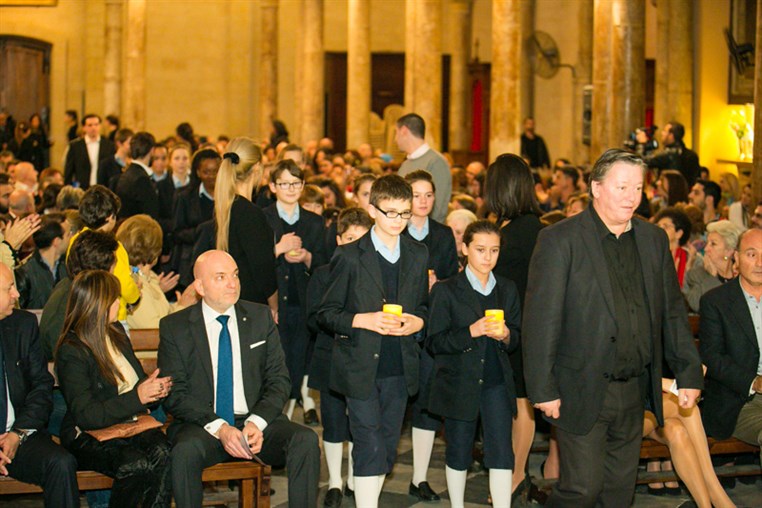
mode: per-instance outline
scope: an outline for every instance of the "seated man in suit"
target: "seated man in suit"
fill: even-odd
[[[281,412],[289,396],[291,386],[276,326],[268,307],[239,300],[240,288],[237,265],[230,254],[213,249],[201,255],[194,266],[194,287],[203,300],[195,305],[163,318],[160,323],[160,340],[158,364],[163,375],[173,377],[173,389],[164,406],[175,419],[167,432],[172,444],[172,471],[173,491],[178,507],[201,507],[203,493],[201,479],[203,469],[218,463],[234,459],[252,460],[257,453],[262,461],[275,467],[287,466],[289,482],[289,502],[291,506],[316,507],[320,462],[320,454],[317,435],[313,431],[287,420]]]
[[[741,235],[738,242],[736,256],[740,274],[737,278],[706,293],[700,300],[700,351],[702,362],[707,366],[705,398],[702,413],[707,434],[718,439],[725,439],[731,436],[754,445],[762,447],[762,229],[749,229]]]
[[[49,372],[40,346],[36,319],[32,314],[14,309],[19,294],[15,287],[13,275],[7,266],[0,264],[0,417],[3,427],[0,437],[0,473],[22,481],[39,485],[43,488],[45,507],[79,507],[79,497],[76,476],[77,462],[71,454],[53,442],[45,429],[52,407],[52,395],[53,379]]]

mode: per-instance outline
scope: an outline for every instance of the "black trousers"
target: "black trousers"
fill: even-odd
[[[263,433],[263,446],[258,456],[263,462],[276,468],[286,467],[288,475],[288,497],[290,506],[310,508],[317,505],[318,485],[320,473],[320,453],[317,435],[312,430],[289,421],[284,415],[280,415],[266,427]],[[203,427],[189,423],[174,423],[169,427],[168,435],[172,444],[172,483],[176,506],[184,508],[197,508],[202,506],[203,492],[201,477],[204,468],[223,462],[236,460],[225,452],[219,440],[208,433]],[[243,428],[243,421],[237,422]]]
[[[166,437],[160,429],[152,429],[127,439],[115,439],[101,442],[84,432],[68,446],[76,458],[80,469],[85,470],[93,470],[113,478],[112,494],[109,504],[110,508],[132,508],[136,507],[169,508],[171,503],[170,462],[170,447]]]
[[[555,486],[546,506],[555,508],[559,507],[580,508],[589,507],[624,508],[630,506],[633,498],[639,460],[644,414],[644,398],[639,378],[633,378],[625,382],[609,382],[601,412],[591,431],[584,435],[573,434],[558,428],[557,433],[560,457],[560,479]]]
[[[386,378],[376,379],[374,389],[369,399],[363,400],[347,397],[350,429],[354,445],[352,455],[354,463],[354,476],[376,476],[390,473],[394,465],[408,396],[405,376],[394,376]]]
[[[22,481],[38,485],[43,488],[44,503],[46,508],[75,508],[80,506],[79,499],[79,492],[76,478],[77,462],[74,456],[62,447],[53,442],[46,431],[36,431],[26,442],[20,446],[14,459],[7,467],[10,477]]]
[[[441,417],[429,413],[428,408],[430,389],[432,378],[432,373],[435,361],[428,351],[424,348],[420,353],[419,376],[419,391],[414,397],[413,406],[412,423],[413,427],[425,430],[436,431],[440,429],[443,421]]]
[[[301,387],[304,377],[307,373],[309,341],[309,334],[301,307],[292,305],[282,305],[279,310],[279,320],[278,329],[289,375],[291,380],[291,388],[290,399],[301,400]]]

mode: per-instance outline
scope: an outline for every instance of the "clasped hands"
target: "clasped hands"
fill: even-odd
[[[259,453],[263,444],[263,433],[255,424],[249,421],[245,424],[244,428],[240,430],[226,423],[221,426],[217,433],[217,435],[225,451],[233,457],[237,458],[250,460],[254,458],[254,454]]]
[[[486,336],[497,341],[506,343],[510,342],[510,330],[505,324],[505,320],[496,320],[491,316],[484,316],[469,326],[470,333],[472,338]]]
[[[380,311],[376,312],[356,314],[351,325],[355,328],[361,328],[373,331],[382,335],[403,336],[411,335],[419,331],[423,328],[424,322],[420,317],[407,313],[403,313],[399,316],[387,312]]]

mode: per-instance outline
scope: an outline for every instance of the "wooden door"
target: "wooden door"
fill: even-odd
[[[40,113],[44,122],[49,128],[50,108],[50,57],[52,45],[46,42],[29,38],[13,36],[0,36],[0,107],[19,121],[27,121],[33,113]]]

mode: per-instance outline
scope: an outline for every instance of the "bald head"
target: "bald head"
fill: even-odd
[[[16,189],[9,195],[9,210],[17,216],[22,216],[34,212],[34,199],[30,193],[24,190]]]
[[[15,179],[17,183],[21,183],[31,189],[37,182],[38,173],[32,164],[28,162],[21,162],[16,165],[15,174]]]
[[[224,313],[228,308],[236,303],[240,296],[240,284],[238,276],[238,268],[234,259],[226,252],[219,250],[212,250],[204,253],[198,258],[194,266],[194,286],[197,293],[202,296],[204,302],[217,312]]]
[[[0,262],[0,320],[10,316],[14,308],[19,295],[19,294],[15,286],[13,274],[9,268],[4,264]]]

